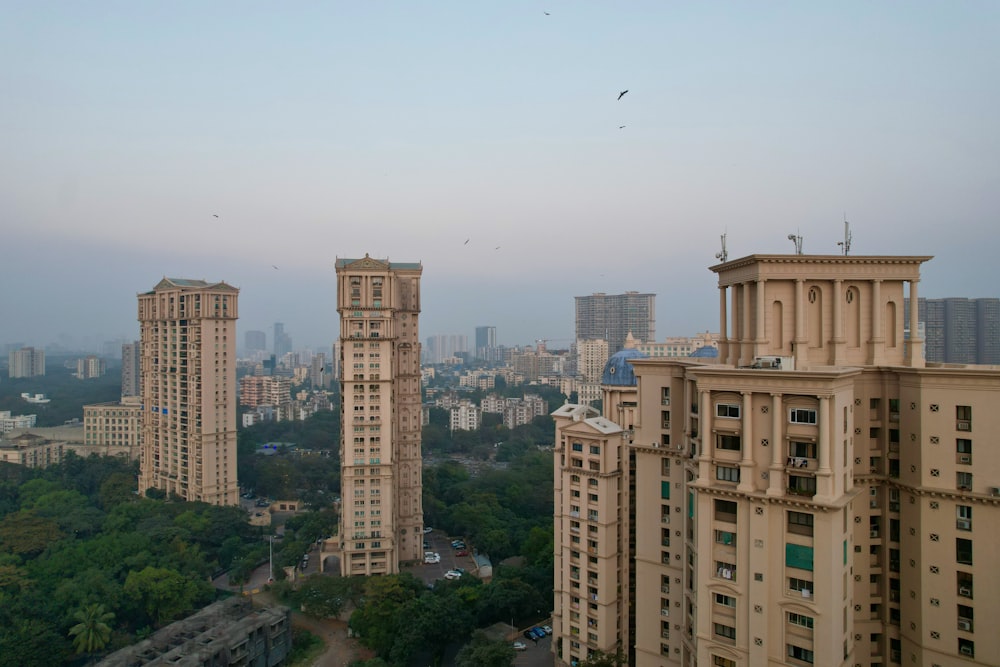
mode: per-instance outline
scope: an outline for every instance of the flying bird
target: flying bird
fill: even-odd
[[[272,265],[272,268],[276,270],[278,270],[278,267],[276,265]]]
[[[214,219],[215,218],[219,218],[219,215],[217,214],[213,214]]]
[[[551,14],[548,12],[544,12],[543,11],[544,15],[548,16]]]
[[[467,245],[471,239],[467,239],[464,243],[463,245]]]
[[[624,90],[619,94],[617,99],[620,100],[625,94],[629,92],[627,88],[626,90]]]
[[[622,129],[626,127],[625,125],[621,125],[620,127],[619,125],[619,129]]]
[[[494,249],[497,250],[501,249],[500,248],[500,246],[498,246]]]

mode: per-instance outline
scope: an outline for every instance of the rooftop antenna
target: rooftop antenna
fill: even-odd
[[[726,247],[726,238],[727,234],[725,233],[721,235],[721,251],[714,256],[722,262],[726,262],[728,257],[728,253]]]
[[[849,223],[846,218],[846,211],[844,217],[844,239],[842,242],[838,242],[838,246],[841,246],[843,251],[844,257],[848,255],[850,250],[852,235],[850,230]]]
[[[786,237],[790,240],[792,240],[795,246],[795,254],[799,255],[803,255],[802,243],[803,245],[803,237],[797,233],[795,234],[790,234]]]

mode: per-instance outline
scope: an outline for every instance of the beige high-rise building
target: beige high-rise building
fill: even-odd
[[[341,527],[341,571],[344,576],[398,573],[401,563],[422,559],[421,379],[419,329],[421,263],[400,263],[366,257],[359,259],[337,259],[337,308],[340,318],[342,422],[341,453],[342,496]]]
[[[754,255],[711,267],[720,280],[719,360],[626,359],[635,375],[607,385],[604,418],[622,429],[590,427],[567,406],[556,412],[556,601],[553,650],[559,664],[572,664],[596,649],[613,652],[620,647],[636,666],[923,665],[995,664],[1000,637],[983,623],[1000,611],[1000,576],[986,558],[1000,549],[1000,534],[990,529],[1000,521],[1000,458],[987,438],[1000,428],[1000,367],[924,364],[920,338],[904,338],[903,302],[918,303],[919,266],[930,257]]]
[[[138,294],[141,350],[141,445],[139,493],[154,487],[187,500],[234,506],[239,502],[236,459],[236,330],[238,289],[223,282],[211,283],[200,280],[163,278],[152,291]]]

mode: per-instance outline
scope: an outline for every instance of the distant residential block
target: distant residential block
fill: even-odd
[[[9,366],[9,378],[25,378],[45,375],[45,354],[44,350],[32,347],[22,347],[22,348],[10,351],[8,356]]]

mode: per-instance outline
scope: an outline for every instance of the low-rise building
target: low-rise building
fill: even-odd
[[[285,665],[292,648],[291,617],[289,608],[283,606],[255,607],[250,599],[239,597],[219,601],[184,619],[168,625],[141,642],[117,651],[98,663],[98,667],[157,667],[166,665],[185,667],[225,667],[241,665],[264,665],[271,667]]]
[[[7,433],[15,429],[22,429],[34,427],[37,419],[37,415],[12,415],[11,411],[0,411],[0,434]]]
[[[141,445],[141,414],[142,410],[139,396],[125,397],[119,401],[87,405],[83,406],[84,416],[84,444],[94,448],[104,448],[106,454],[126,455],[130,460],[137,460]]]

